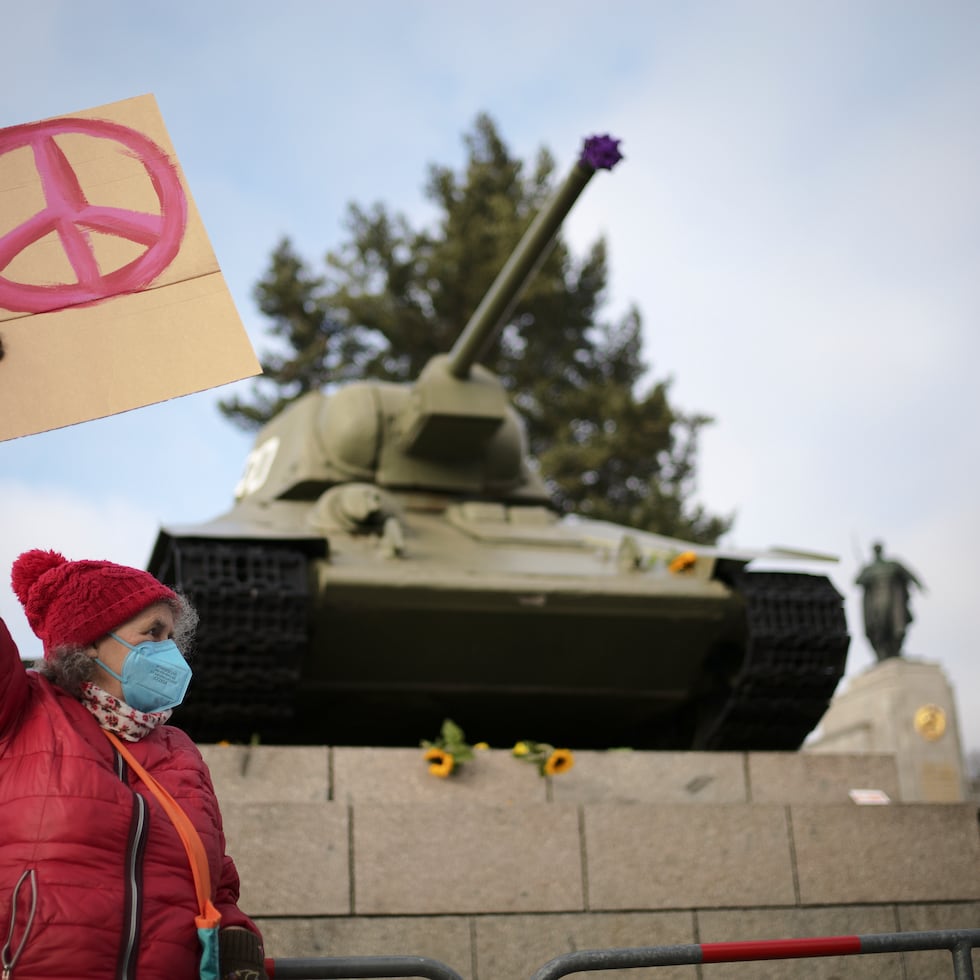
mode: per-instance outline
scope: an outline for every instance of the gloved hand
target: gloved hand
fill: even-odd
[[[258,936],[250,930],[239,927],[230,927],[219,932],[219,958],[222,980],[269,980],[264,967],[264,953]]]

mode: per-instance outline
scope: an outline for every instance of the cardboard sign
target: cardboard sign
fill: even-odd
[[[0,130],[0,440],[56,428],[158,402],[255,375],[261,370],[205,232],[153,97],[147,95],[66,116]]]

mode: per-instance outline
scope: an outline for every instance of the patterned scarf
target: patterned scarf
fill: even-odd
[[[136,742],[150,732],[158,725],[165,723],[171,716],[172,710],[148,713],[138,711],[92,682],[85,682],[82,686],[81,702],[97,719],[101,727],[116,734],[125,741]]]

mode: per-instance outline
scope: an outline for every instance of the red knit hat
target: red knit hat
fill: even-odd
[[[178,595],[145,571],[104,561],[69,561],[56,551],[36,550],[21,553],[12,566],[11,584],[24,608],[31,627],[44,644],[45,659],[55,649],[63,645],[86,647],[157,602],[179,603]]]

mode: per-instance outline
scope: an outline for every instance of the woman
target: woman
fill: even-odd
[[[11,581],[33,630],[43,642],[44,662],[38,671],[25,670],[7,628],[0,619],[0,968],[12,980],[59,977],[193,980],[201,975],[201,948],[195,918],[200,910],[190,861],[174,823],[155,794],[125,759],[126,753],[165,789],[189,818],[204,845],[211,882],[211,902],[220,914],[221,976],[233,980],[265,978],[261,938],[255,924],[238,909],[239,877],[225,846],[219,807],[206,765],[189,736],[166,723],[186,691],[191,672],[177,646],[188,643],[198,618],[186,600],[143,571],[103,561],[69,561],[56,552],[36,550],[24,553],[14,562]],[[123,752],[104,734],[107,730],[122,743]]]

